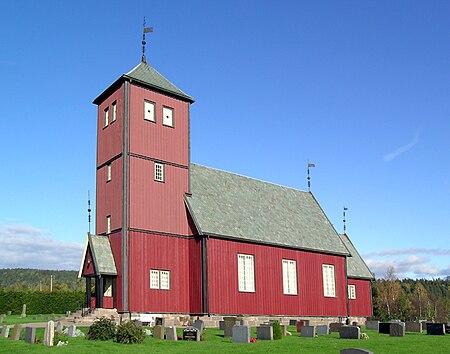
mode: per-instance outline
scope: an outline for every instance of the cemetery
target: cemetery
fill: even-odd
[[[47,351],[47,347],[64,346],[64,352],[70,353],[89,352],[113,352],[150,351],[157,348],[158,352],[179,353],[192,351],[199,352],[241,352],[248,349],[252,352],[296,352],[300,350],[305,353],[350,353],[427,352],[442,353],[450,346],[450,335],[445,333],[447,324],[426,323],[422,332],[417,330],[422,327],[420,322],[408,322],[394,321],[382,323],[367,322],[368,327],[378,329],[367,329],[366,326],[337,324],[315,326],[306,321],[290,321],[288,325],[281,325],[276,321],[270,321],[256,326],[244,325],[244,320],[233,317],[227,317],[215,328],[207,328],[202,320],[191,319],[187,326],[176,326],[161,319],[152,326],[145,326],[141,321],[129,321],[119,325],[114,321],[103,319],[93,322],[100,325],[94,330],[95,325],[75,324],[66,321],[64,315],[47,314],[27,315],[28,321],[24,322],[23,314],[12,315],[2,314],[3,320],[0,326],[0,352],[27,352],[33,346],[33,351]],[[273,330],[277,327],[281,329],[281,339],[277,340]],[[135,341],[129,339],[134,336],[133,331],[139,339]],[[138,343],[125,345],[120,343]]]

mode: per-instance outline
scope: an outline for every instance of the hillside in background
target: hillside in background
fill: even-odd
[[[67,291],[84,290],[85,286],[84,279],[77,279],[78,271],[52,270],[25,269],[18,268],[16,269],[0,269],[0,290],[12,290],[19,291],[23,290],[42,291],[50,291],[51,278],[52,280],[52,286],[54,291]]]

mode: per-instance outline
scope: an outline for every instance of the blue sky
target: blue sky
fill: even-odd
[[[393,265],[400,277],[436,277],[450,275],[450,160],[449,117],[450,1],[262,1],[209,1],[42,1],[0,2],[0,70],[2,77],[1,148],[0,267],[24,267],[50,269],[77,269],[87,229],[87,190],[95,198],[96,108],[91,101],[122,74],[133,68],[140,60],[143,15],[155,31],[147,37],[147,61],[177,86],[197,100],[191,107],[191,157],[194,162],[299,189],[306,190],[306,167],[308,159],[317,165],[312,170],[312,191],[337,230],[342,233],[342,207],[347,206],[347,232],[377,277],[383,277],[387,266]]]

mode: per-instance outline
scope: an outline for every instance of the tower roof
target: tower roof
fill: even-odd
[[[347,234],[340,234],[339,236],[349,251],[352,256],[347,258],[347,273],[349,277],[357,278],[372,279],[374,278],[374,276],[353,244]]]
[[[130,71],[120,77],[93,101],[94,104],[99,104],[114,90],[125,81],[135,82],[141,85],[155,90],[160,92],[165,93],[190,103],[194,103],[194,99],[179,89],[155,69],[146,62],[141,62]]]

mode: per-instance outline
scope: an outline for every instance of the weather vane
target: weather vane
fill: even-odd
[[[310,168],[316,167],[315,166],[315,164],[309,162],[309,159],[308,161],[307,176],[308,188],[308,192],[310,192],[310,184],[311,186],[310,179],[311,181],[310,174]]]
[[[91,223],[91,213],[90,196],[90,192],[88,189],[88,210],[87,208],[88,214],[88,232],[90,235],[91,227],[90,229]]]
[[[143,32],[142,47],[142,56],[141,61],[145,63],[146,63],[145,48],[146,43],[145,36],[146,33],[150,33],[153,32],[153,28],[151,27],[146,27],[146,20],[144,16],[143,28]]]

